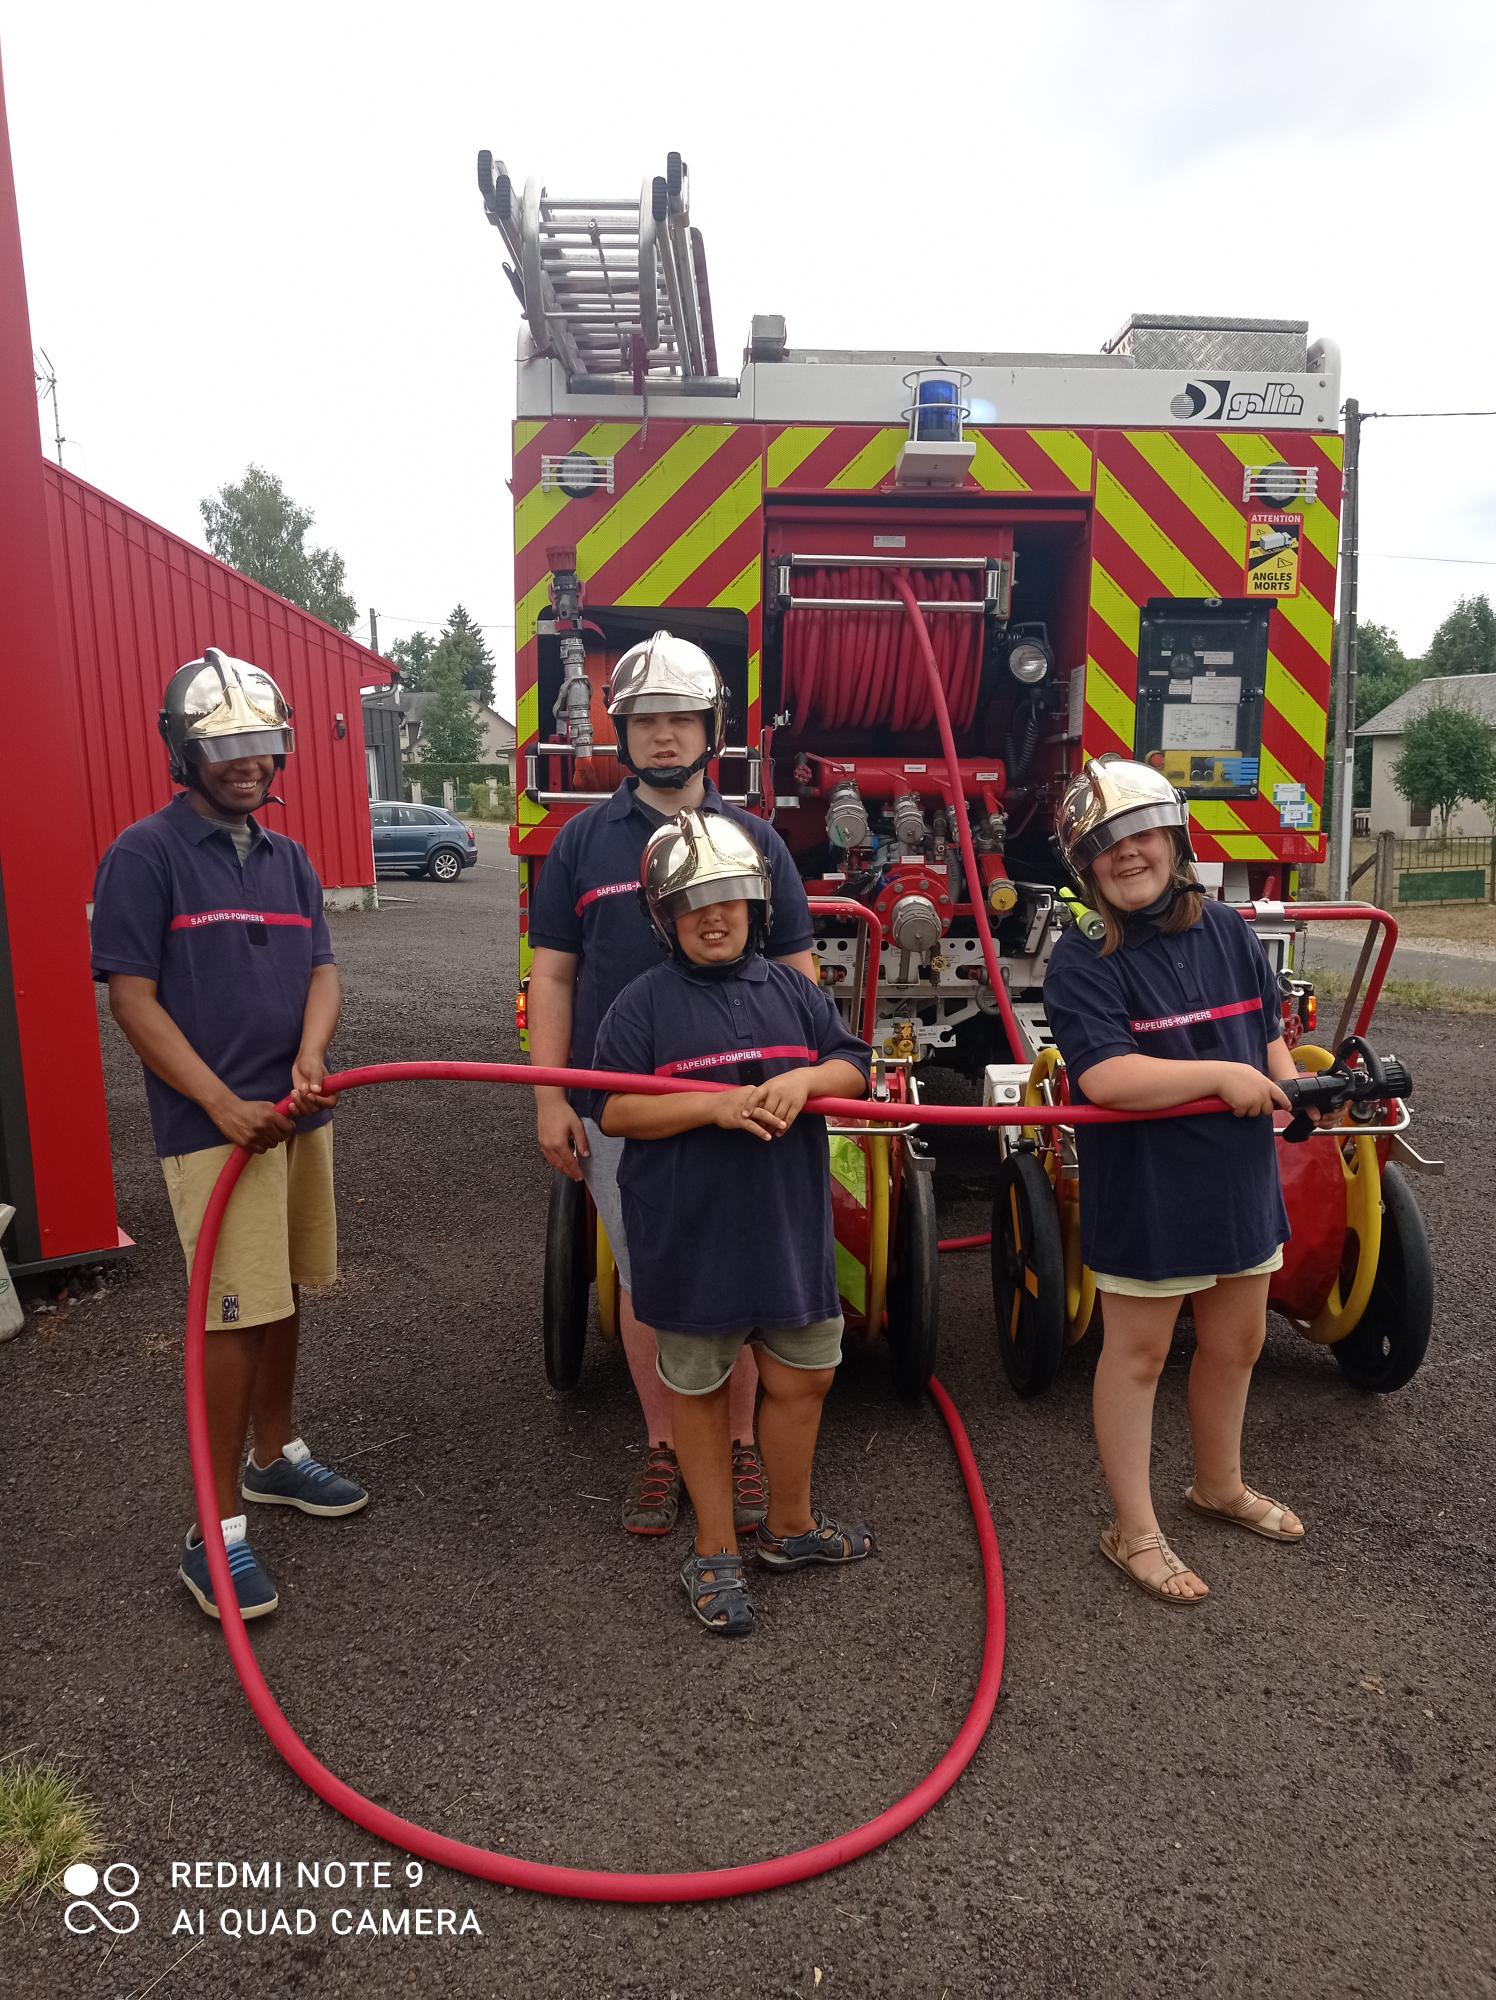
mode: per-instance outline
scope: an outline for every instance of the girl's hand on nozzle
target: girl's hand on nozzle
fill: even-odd
[[[1230,1108],[1236,1117],[1270,1115],[1274,1111],[1292,1109],[1286,1095],[1273,1080],[1250,1064],[1229,1062],[1218,1065],[1215,1092]]]
[[[761,1101],[766,1085],[739,1086],[715,1097],[712,1122],[723,1129],[747,1133],[767,1142],[785,1129],[784,1122],[764,1107]]]

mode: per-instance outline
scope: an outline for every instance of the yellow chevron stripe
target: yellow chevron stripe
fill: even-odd
[[[524,420],[515,422],[513,432],[513,448],[516,453],[528,445],[545,427],[545,421]]]
[[[1324,755],[1327,732],[1327,714],[1325,708],[1320,705],[1270,651],[1268,657],[1265,692],[1268,707],[1282,716],[1303,739],[1317,757]]]
[[[1140,608],[1115,582],[1099,562],[1092,558],[1091,606],[1129,650],[1136,656],[1139,649],[1140,637]]]
[[[1031,430],[1028,434],[1034,443],[1051,458],[1065,477],[1082,493],[1090,491],[1093,472],[1093,454],[1088,444],[1073,430]]]
[[[1322,434],[1314,434],[1315,441],[1326,457],[1339,469],[1343,469],[1343,455],[1344,443],[1343,436],[1338,432]]]
[[[1277,609],[1301,634],[1314,651],[1323,659],[1329,660],[1333,636],[1333,613],[1302,589],[1298,596],[1276,599]]]
[[[520,498],[515,509],[514,547],[517,555],[568,505],[569,496],[558,488],[545,493],[538,485]],[[631,423],[610,422],[593,425],[569,448],[597,458],[611,457],[636,435],[641,426]]]
[[[1333,567],[1337,559],[1337,527],[1329,508],[1320,500],[1308,505],[1301,499],[1288,503],[1282,511],[1299,513],[1305,521],[1305,531],[1311,543]],[[1262,434],[1222,433],[1222,441],[1244,466],[1287,462],[1282,453]]]
[[[793,474],[815,449],[831,435],[831,427],[806,425],[785,429],[772,439],[767,450],[767,485],[771,490],[787,483]]]
[[[1272,848],[1261,837],[1247,832],[1238,814],[1226,802],[1194,800],[1190,804],[1190,813],[1195,822],[1216,841],[1229,858],[1243,860],[1274,859]]]
[[[617,594],[616,603],[654,605],[667,603],[684,582],[760,507],[762,466],[756,457],[690,527],[632,584]]]
[[[1124,744],[1131,746],[1135,740],[1135,703],[1093,659],[1088,658],[1085,671],[1085,702]]]
[[[1234,564],[1244,567],[1247,553],[1247,524],[1236,503],[1227,499],[1172,436],[1158,431],[1126,432],[1127,439],[1173,493],[1220,545]]]
[[[518,820],[521,827],[532,827],[541,823],[545,817],[544,809],[529,797],[525,791],[521,788],[517,801]]]
[[[516,707],[516,744],[522,746],[538,736],[539,698],[538,685],[532,685],[518,695]]]
[[[1174,545],[1105,465],[1097,465],[1096,510],[1151,571],[1170,597],[1193,598],[1214,596],[1214,589]],[[1244,530],[1240,558],[1245,560],[1245,537]]]
[[[743,570],[712,600],[711,608],[729,608],[747,612],[759,602],[760,588],[761,558],[756,552]]]
[[[984,433],[977,431],[968,434],[968,442],[974,442],[976,449],[971,469],[972,477],[983,490],[994,492],[1026,492],[1030,490],[1028,483],[996,448]]]
[[[759,701],[761,689],[761,653],[757,649],[751,653],[748,664],[747,685],[747,699],[750,707]]]
[[[735,426],[694,425],[684,431],[580,539],[577,546],[579,572],[584,579],[596,573],[734,434]],[[549,578],[543,578],[518,602],[516,614],[516,647],[521,647],[534,636],[537,620],[549,600]]]
[[[845,490],[868,491],[876,487],[893,472],[901,448],[908,434],[902,426],[882,430],[860,450],[847,466],[828,482],[828,490]]]

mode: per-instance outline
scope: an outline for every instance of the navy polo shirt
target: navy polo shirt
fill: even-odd
[[[1077,1129],[1082,1256],[1091,1269],[1140,1280],[1241,1272],[1266,1260],[1289,1235],[1271,1118],[1214,1115]],[[1172,936],[1145,922],[1129,925],[1124,944],[1108,957],[1072,927],[1062,934],[1051,956],[1043,992],[1048,1020],[1066,1065],[1073,1101],[1086,1102],[1079,1077],[1102,1060],[1135,1053],[1161,1058],[1245,1063],[1266,1074],[1268,1045],[1282,1036],[1281,994],[1265,953],[1244,918],[1227,904],[1206,900],[1194,927]]]
[[[641,861],[648,838],[666,819],[639,800],[634,781],[624,781],[604,803],[574,817],[563,826],[538,875],[530,904],[530,945],[580,956],[572,1025],[571,1065],[590,1068],[599,1023],[614,999],[630,981],[660,964],[662,948],[639,901]],[[804,887],[783,840],[766,821],[725,803],[716,787],[708,782],[701,810],[726,816],[749,833],[770,863],[772,902],[768,955],[785,959],[812,948],[814,938]],[[578,1109],[596,1115],[591,1093],[577,1093]]]
[[[242,865],[228,830],[201,816],[181,792],[169,806],[127,828],[105,853],[96,877],[91,949],[93,979],[122,974],[154,980],[157,999],[201,1059],[241,1099],[277,1101],[290,1090],[313,967],[334,962],[318,877],[302,846],[249,821],[255,839]],[[147,1070],[145,1080],[156,1151],[168,1157],[223,1144],[223,1136],[204,1111]],[[297,1131],[308,1131],[332,1117],[330,1110],[298,1122]]]
[[[713,1334],[751,1327],[796,1328],[834,1317],[840,1309],[835,1267],[825,1119],[804,1115],[772,1142],[709,1125],[667,1139],[625,1141],[619,1174],[636,1313],[647,1326],[676,1332]],[[615,1071],[747,1084],[825,1061],[842,1058],[868,1073],[870,1050],[847,1031],[833,1002],[798,971],[749,953],[726,978],[669,960],[630,984],[610,1007],[597,1033],[597,1065]]]

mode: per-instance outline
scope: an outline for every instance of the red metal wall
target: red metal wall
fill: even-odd
[[[296,748],[277,790],[287,809],[268,808],[267,825],[302,842],[326,887],[369,885],[373,878],[360,687],[387,683],[390,669],[377,655],[51,462],[45,464],[47,508],[63,665],[63,695],[83,744],[90,871],[122,828],[168,802],[172,791],[156,723],[161,694],[172,672],[211,645],[263,667],[275,678],[293,707]],[[336,734],[340,712],[347,734]]]

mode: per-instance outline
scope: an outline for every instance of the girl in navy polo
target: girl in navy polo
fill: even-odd
[[[722,1636],[747,1634],[753,1619],[734,1527],[729,1382],[745,1345],[751,1348],[763,1390],[758,1433],[768,1484],[767,1518],[755,1531],[758,1558],[776,1569],[861,1560],[873,1546],[865,1527],[835,1521],[811,1505],[812,1464],[822,1405],[841,1355],[842,1321],[835,1270],[825,1121],[799,1115],[811,1096],[862,1097],[870,1051],[846,1030],[832,1001],[796,969],[766,960],[761,949],[770,912],[769,866],[754,839],[722,816],[687,811],[655,832],[645,850],[641,872],[651,918],[672,956],[631,983],[611,1006],[598,1031],[595,1061],[599,1069],[731,1084],[732,1089],[604,1098],[601,1130],[625,1139],[619,1176],[637,1314],[654,1333],[657,1373],[671,1395],[676,1451],[697,1518],[695,1548],[680,1577],[697,1619]]]
[[[1288,1102],[1276,1084],[1296,1074],[1282,1035],[1281,994],[1260,944],[1238,911],[1205,897],[1193,873],[1186,805],[1162,774],[1141,764],[1095,761],[1067,789],[1056,820],[1060,845],[1106,931],[1094,941],[1072,927],[1056,943],[1044,984],[1047,1017],[1066,1064],[1073,1099],[1119,1110],[1158,1110],[1217,1096],[1236,1114],[1077,1128],[1083,1254],[1102,1297],[1104,1340],[1093,1388],[1093,1420],[1116,1517],[1100,1539],[1101,1552],[1144,1590],[1168,1605],[1196,1605],[1209,1594],[1205,1582],[1168,1547],[1154,1512],[1149,1477],[1154,1396],[1182,1298],[1190,1296],[1197,1340],[1187,1395],[1195,1476],[1183,1498],[1194,1511],[1279,1542],[1301,1541],[1304,1527],[1287,1508],[1245,1486],[1241,1470],[1242,1428],[1252,1369],[1264,1343],[1268,1288],[1288,1235],[1271,1113]]]

